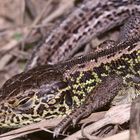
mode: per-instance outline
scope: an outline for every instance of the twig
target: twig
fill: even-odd
[[[101,139],[104,140],[129,140],[129,130],[126,130],[122,132],[112,136],[105,138]]]
[[[28,30],[27,34],[25,35],[22,42],[22,46],[24,46],[24,43],[25,41],[29,36],[32,31],[32,27],[33,27],[38,24],[42,17],[43,17],[44,13],[45,13],[49,12],[48,8],[49,6],[52,2],[52,0],[48,0],[46,4],[40,14],[39,14],[31,25],[29,29],[31,30]]]

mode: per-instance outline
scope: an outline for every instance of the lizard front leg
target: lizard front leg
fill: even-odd
[[[93,112],[100,108],[105,106],[107,103],[111,102],[111,101],[117,94],[119,90],[121,90],[123,83],[122,85],[123,81],[122,78],[116,75],[112,75],[107,77],[101,82],[102,83],[98,86],[96,86],[94,90],[87,97],[84,103],[79,107],[74,110],[68,115],[58,124],[54,130],[54,137],[57,137],[65,128],[70,126],[71,122],[74,125],[81,119],[88,116]]]

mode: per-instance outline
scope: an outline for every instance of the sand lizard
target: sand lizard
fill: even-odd
[[[100,48],[96,51],[92,53],[82,56],[76,57],[72,59],[52,65],[45,65],[34,68],[26,72],[21,73],[13,77],[6,82],[0,90],[0,127],[18,127],[32,123],[40,121],[44,118],[48,119],[59,116],[69,115],[73,114],[72,111],[75,108],[80,108],[86,104],[89,99],[88,97],[100,99],[98,97],[101,97],[103,104],[101,105],[103,106],[110,101],[111,101],[116,94],[114,91],[118,91],[119,88],[113,91],[113,96],[111,93],[107,96],[101,95],[103,96],[98,96],[98,94],[94,97],[95,88],[98,92],[103,88],[99,86],[107,86],[101,83],[107,78],[115,74],[123,79],[123,85],[126,86],[135,87],[136,91],[136,97],[140,94],[139,88],[140,68],[139,66],[140,62],[140,29],[139,25],[140,21],[140,17],[139,14],[130,19],[126,24],[121,34],[123,37],[122,41],[113,44],[104,48]],[[65,126],[65,121],[62,121],[55,130],[55,135],[58,135],[62,131]],[[96,104],[97,101],[94,102],[89,105],[97,105],[97,108],[102,107]],[[119,85],[116,79],[116,83],[112,81],[114,83],[113,87]],[[75,115],[80,115],[79,119],[84,116],[79,113]],[[86,113],[89,115],[91,113],[90,111]],[[68,120],[68,124],[72,119]],[[107,89],[111,91],[114,89]],[[128,29],[125,31],[126,27]],[[108,97],[107,99],[104,97]]]

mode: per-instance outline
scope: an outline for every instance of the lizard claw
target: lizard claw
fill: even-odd
[[[59,135],[61,131],[61,128],[56,127],[53,132],[53,138],[57,138]]]

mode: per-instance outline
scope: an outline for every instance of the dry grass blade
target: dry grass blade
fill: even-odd
[[[130,125],[130,140],[139,140],[140,138],[140,97],[139,97],[132,103],[131,110]]]
[[[94,132],[98,130],[104,126],[108,125],[109,124],[123,124],[123,123],[128,121],[130,117],[130,104],[125,104],[117,106],[111,108],[106,114],[104,118],[86,127],[85,126],[84,133],[85,134],[90,135]],[[77,140],[81,138],[83,138],[81,129],[80,131],[77,132],[73,134],[66,138],[64,139],[67,140]]]

